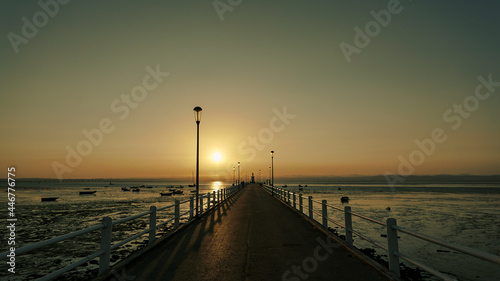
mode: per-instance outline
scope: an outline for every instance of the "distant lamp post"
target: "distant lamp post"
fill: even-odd
[[[274,168],[273,161],[274,155],[274,151],[271,151],[272,164],[271,168],[272,166],[271,175],[272,175],[271,180],[271,186],[274,187]]]
[[[198,218],[199,214],[199,209],[198,211],[199,205],[199,155],[199,125],[201,120],[201,116],[202,108],[198,106],[194,108],[195,119],[197,126],[197,145],[196,166],[196,215]]]
[[[267,185],[268,183],[270,186],[271,180],[271,168],[269,165],[269,177],[267,181]]]
[[[240,184],[240,162],[238,162],[238,179],[237,184]]]
[[[233,185],[235,185],[235,168],[233,165]]]

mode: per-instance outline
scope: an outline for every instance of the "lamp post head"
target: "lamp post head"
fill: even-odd
[[[274,151],[271,151],[271,155],[273,158],[274,154]]]
[[[194,111],[196,124],[197,123],[199,124],[201,120],[201,116],[202,108],[198,106],[193,109]]]

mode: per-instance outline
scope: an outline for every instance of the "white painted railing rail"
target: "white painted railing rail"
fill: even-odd
[[[174,221],[173,230],[177,229],[180,225],[180,219],[184,218],[189,221],[193,220],[195,211],[194,204],[195,197],[192,197],[187,200],[181,202],[176,199],[174,204],[158,208],[151,206],[149,211],[113,221],[110,217],[105,217],[100,224],[81,230],[19,248],[15,250],[16,256],[28,253],[37,249],[48,246],[95,231],[100,230],[101,241],[99,250],[67,266],[38,279],[42,281],[55,278],[95,258],[99,258],[99,276],[110,268],[110,252],[148,233],[149,235],[148,245],[154,242],[156,235],[156,229],[169,223]],[[130,236],[123,240],[113,244],[111,239],[113,226],[143,217],[149,215],[149,228]],[[199,209],[200,214],[204,214],[204,205],[206,205],[205,212],[228,199],[243,187],[240,184],[208,193],[199,195],[200,204]],[[174,207],[174,216],[158,224],[157,213]],[[180,214],[180,206],[189,202],[189,210]],[[8,259],[9,251],[0,254],[0,259]],[[203,198],[207,198],[207,202],[203,203]]]
[[[285,189],[263,185],[264,189],[284,203],[295,209],[312,220],[323,226],[327,230],[329,222],[339,226],[345,230],[345,239],[347,243],[352,246],[353,242],[352,234],[354,234],[366,241],[367,241],[388,252],[389,260],[389,270],[399,277],[400,273],[399,260],[400,258],[444,280],[448,281],[457,280],[453,277],[442,273],[399,252],[398,237],[398,232],[404,233],[428,242],[444,247],[455,250],[474,257],[500,265],[500,256],[498,256],[467,247],[445,241],[398,226],[395,218],[388,218],[385,223],[351,211],[350,206],[345,206],[344,209],[328,204],[326,200],[319,201],[313,200],[312,196],[308,196],[308,200],[307,208],[303,203],[303,195],[295,193]],[[381,225],[386,227],[387,235],[387,247],[354,230],[352,226],[352,217],[354,216],[375,224]],[[334,220],[328,216],[328,208],[344,213],[344,224]],[[314,213],[321,218],[321,222],[314,218]],[[322,208],[315,209],[314,204],[318,205]],[[300,205],[296,206],[296,196]],[[308,210],[306,215],[304,209]]]

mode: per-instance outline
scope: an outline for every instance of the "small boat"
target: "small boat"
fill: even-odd
[[[183,187],[185,186],[181,185],[177,188],[185,188]]]
[[[192,190],[189,192],[193,193],[196,193],[196,190]]]
[[[96,192],[96,190],[92,191],[81,191],[80,190],[79,195],[84,195],[95,194]]]
[[[130,191],[131,189],[127,187],[122,187],[122,189],[121,187],[122,191]]]
[[[308,185],[307,184],[303,187],[307,187]]]
[[[178,190],[174,188],[170,188],[169,191],[174,192],[172,191]]]
[[[338,187],[337,191],[338,190],[342,190],[341,187]]]
[[[90,190],[90,188],[84,188],[84,190]]]
[[[57,197],[42,197],[41,200],[42,202],[55,201],[59,198]]]
[[[285,188],[287,187],[287,186],[286,184],[281,187]]]
[[[182,190],[177,190],[173,191],[173,194],[183,194],[184,191]]]
[[[349,197],[345,196],[343,196],[343,198],[342,196],[340,200],[341,202],[342,203],[349,203],[349,199],[350,201]]]
[[[298,187],[302,187],[301,183],[300,185],[299,183]]]
[[[194,175],[192,171],[192,176],[193,184],[189,184],[188,187],[195,187],[196,185],[194,179]]]
[[[160,192],[160,195],[163,196],[172,196],[173,192]]]
[[[140,192],[140,188],[134,188],[133,187],[132,192]]]

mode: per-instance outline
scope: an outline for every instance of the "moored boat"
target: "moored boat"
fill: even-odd
[[[127,187],[122,187],[122,189],[121,187],[122,191],[131,191],[131,189]]]
[[[173,192],[160,192],[160,195],[163,196],[172,196]]]
[[[60,197],[42,197],[41,200],[42,202],[55,201]]]
[[[79,194],[82,195],[95,194],[96,192],[96,190],[92,191],[80,191]]]

